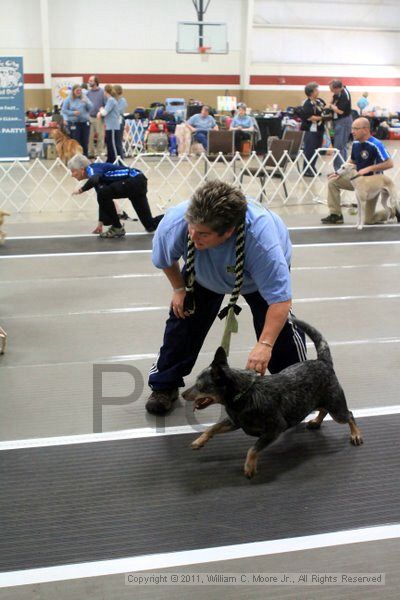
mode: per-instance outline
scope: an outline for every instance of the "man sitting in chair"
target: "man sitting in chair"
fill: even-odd
[[[246,104],[242,103],[238,103],[238,111],[236,115],[231,122],[230,129],[235,131],[235,150],[240,151],[241,147],[242,141],[247,140],[251,140],[252,134],[254,130],[254,126],[252,118],[246,114]]]
[[[204,104],[200,113],[192,116],[186,123],[187,126],[194,135],[193,138],[203,146],[207,151],[208,147],[208,130],[218,130],[218,127],[214,118],[210,114],[210,107]]]

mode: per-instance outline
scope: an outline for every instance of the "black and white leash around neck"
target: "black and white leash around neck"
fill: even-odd
[[[238,332],[238,324],[236,316],[240,313],[241,309],[237,304],[244,276],[245,240],[245,223],[243,222],[238,227],[236,231],[236,260],[234,272],[235,272],[235,284],[233,289],[227,306],[222,309],[218,315],[220,319],[226,318],[225,328],[221,344],[228,356],[229,352],[231,334]],[[195,276],[195,246],[189,234],[187,240],[187,253],[185,279],[186,287],[185,310],[189,315],[195,312],[194,288]]]

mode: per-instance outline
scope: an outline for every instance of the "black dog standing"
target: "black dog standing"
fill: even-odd
[[[306,424],[309,429],[319,428],[327,413],[338,423],[348,423],[351,432],[350,439],[352,444],[360,446],[363,442],[361,433],[355,422],[352,412],[348,408],[343,390],[334,371],[332,358],[327,342],[316,329],[302,321],[293,319],[310,338],[314,342],[317,352],[317,359],[294,364],[274,375],[261,377],[248,370],[231,369],[228,364],[225,352],[222,348],[218,349],[211,365],[199,375],[194,386],[185,391],[182,395],[184,399],[195,402],[195,409],[203,409],[213,403],[223,404],[229,417],[208,429],[191,444],[192,449],[199,449],[215,434],[231,431],[241,428],[249,435],[258,437],[257,441],[247,454],[244,469],[245,474],[249,479],[257,473],[257,463],[260,452],[286,430],[300,423],[314,410],[319,410],[318,416]]]

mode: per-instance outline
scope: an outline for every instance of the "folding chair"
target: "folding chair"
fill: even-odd
[[[285,129],[283,134],[282,139],[292,141],[292,146],[289,155],[291,160],[294,161],[296,160],[302,148],[304,136],[304,131],[296,130]]]
[[[226,160],[232,160],[235,155],[234,131],[230,130],[208,130],[208,149],[205,161],[205,175],[208,170],[208,162],[216,162]]]

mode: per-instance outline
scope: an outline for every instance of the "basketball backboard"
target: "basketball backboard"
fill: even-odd
[[[213,54],[226,54],[230,51],[227,39],[227,24],[222,22],[192,22],[186,21],[184,22],[178,22],[178,26],[176,50],[178,53]]]

